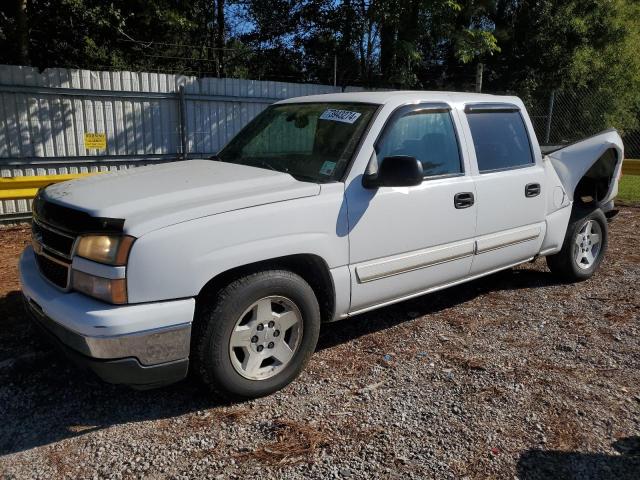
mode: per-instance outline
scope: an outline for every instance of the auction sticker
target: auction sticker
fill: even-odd
[[[352,124],[361,116],[361,113],[351,111],[335,109],[326,109],[319,118],[321,120],[327,120],[345,123]]]
[[[335,170],[336,162],[330,161],[325,161],[321,167],[319,172],[320,174],[329,176],[329,175],[333,174],[334,170]]]

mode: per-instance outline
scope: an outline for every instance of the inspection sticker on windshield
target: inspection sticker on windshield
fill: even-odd
[[[335,109],[326,109],[319,118],[321,120],[327,120],[340,122],[344,123],[353,124],[361,115],[361,113],[351,111]]]
[[[335,170],[336,162],[329,161],[325,161],[321,167],[319,172],[320,174],[329,176],[329,175],[333,174],[334,170]]]

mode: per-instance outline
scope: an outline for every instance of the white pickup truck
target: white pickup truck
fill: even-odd
[[[139,168],[52,185],[40,191],[33,206],[33,242],[20,259],[21,280],[27,308],[36,322],[78,362],[87,365],[106,381],[147,388],[184,379],[189,370],[214,391],[235,397],[254,397],[280,390],[298,375],[314,351],[321,323],[334,321],[484,276],[545,255],[551,271],[573,281],[591,277],[603,258],[607,245],[607,216],[612,216],[624,147],[615,129],[554,151],[542,152],[523,103],[516,97],[459,93],[400,91],[334,94],[289,99],[272,105],[255,118],[216,157]]]

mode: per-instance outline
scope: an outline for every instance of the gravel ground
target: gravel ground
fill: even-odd
[[[107,385],[76,369],[31,333],[21,308],[16,268],[18,254],[29,237],[25,227],[0,231],[0,476],[7,478],[132,478],[503,478],[538,479],[547,478],[640,479],[640,296],[637,291],[640,278],[640,208],[626,207],[612,224],[610,249],[603,268],[591,280],[578,284],[559,284],[541,260],[467,284],[323,327],[318,350],[303,375],[288,388],[267,398],[227,406],[207,396],[190,380],[162,389],[143,392]]]

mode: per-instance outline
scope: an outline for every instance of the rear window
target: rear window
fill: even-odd
[[[468,112],[467,117],[471,131],[480,173],[485,172],[519,167],[534,163],[528,134],[522,117],[518,111],[496,112],[488,112]]]

